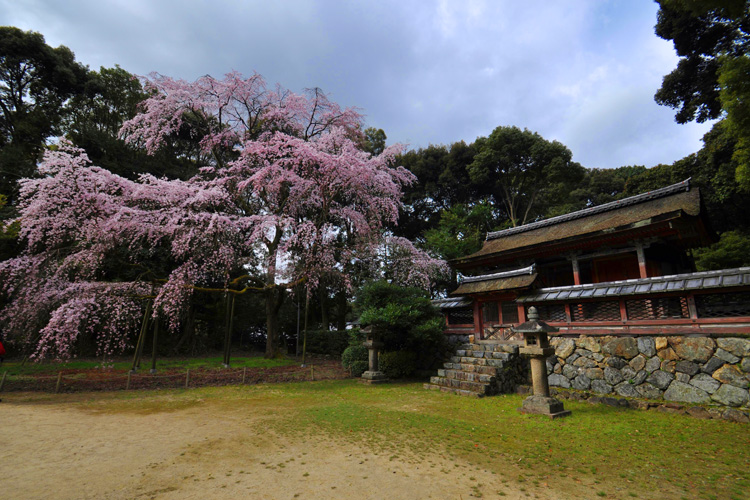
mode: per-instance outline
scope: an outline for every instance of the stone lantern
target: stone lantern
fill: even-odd
[[[568,416],[571,412],[564,409],[563,403],[550,396],[549,386],[545,359],[555,353],[555,349],[549,345],[548,333],[553,333],[559,330],[540,320],[536,308],[532,306],[528,312],[528,321],[510,329],[515,333],[520,333],[524,334],[525,346],[519,349],[519,353],[529,357],[530,361],[533,389],[533,395],[525,399],[522,406],[519,410],[523,413],[529,413],[546,415],[553,419]]]
[[[362,330],[366,335],[366,339],[363,344],[369,350],[369,369],[362,374],[361,379],[362,383],[373,384],[382,383],[387,381],[387,377],[383,372],[379,371],[378,352],[384,345],[380,340],[380,336],[375,326],[370,325]]]

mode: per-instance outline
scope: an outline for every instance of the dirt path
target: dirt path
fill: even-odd
[[[375,454],[353,443],[336,442],[320,437],[298,440],[269,433],[262,424],[269,414],[260,406],[227,409],[219,400],[208,400],[163,411],[124,412],[100,411],[80,401],[86,395],[38,397],[22,394],[4,394],[0,409],[0,496],[4,499],[295,499],[467,499],[480,495],[484,498],[567,498],[556,493],[535,491],[531,496],[498,475],[430,453],[416,457]]]

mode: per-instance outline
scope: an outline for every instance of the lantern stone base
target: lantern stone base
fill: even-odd
[[[522,413],[537,414],[546,415],[553,419],[565,417],[571,414],[571,411],[565,410],[562,402],[555,399],[556,398],[534,395],[525,399],[522,406],[519,410]]]
[[[363,373],[360,380],[362,383],[371,384],[377,384],[384,383],[389,381],[385,373],[378,371],[370,371],[368,370]]]

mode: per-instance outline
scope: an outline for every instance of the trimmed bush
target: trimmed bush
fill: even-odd
[[[368,361],[363,361],[359,360],[353,362],[350,369],[352,376],[356,377],[360,377],[364,372],[368,370],[369,366]]]
[[[344,368],[350,371],[353,376],[361,376],[362,373],[367,370],[369,366],[368,349],[362,345],[352,345],[346,348],[342,354],[342,364]]]
[[[415,353],[407,351],[397,351],[381,353],[379,357],[379,369],[386,374],[389,378],[396,379],[409,377],[413,375],[415,371],[417,360]]]

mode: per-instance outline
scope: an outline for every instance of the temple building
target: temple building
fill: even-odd
[[[482,396],[512,391],[526,376],[511,327],[525,322],[531,305],[537,309],[540,320],[559,330],[550,343],[557,349],[546,361],[551,386],[622,397],[747,408],[750,414],[750,268],[696,272],[690,249],[706,246],[718,239],[709,224],[699,190],[689,180],[621,200],[487,234],[482,249],[450,263],[464,277],[448,298],[433,301],[445,314],[447,336],[456,343],[456,352],[426,387],[466,395]]]
[[[689,179],[677,184],[606,204],[488,234],[481,250],[450,263],[466,277],[448,299],[436,302],[446,314],[447,334],[460,335],[472,334],[479,340],[508,338],[510,326],[524,322],[528,307],[534,305],[539,310],[541,319],[559,328],[561,333],[579,335],[725,333],[750,333],[750,268],[696,272],[689,250],[711,244],[716,238],[707,221],[699,189],[691,187]]]

